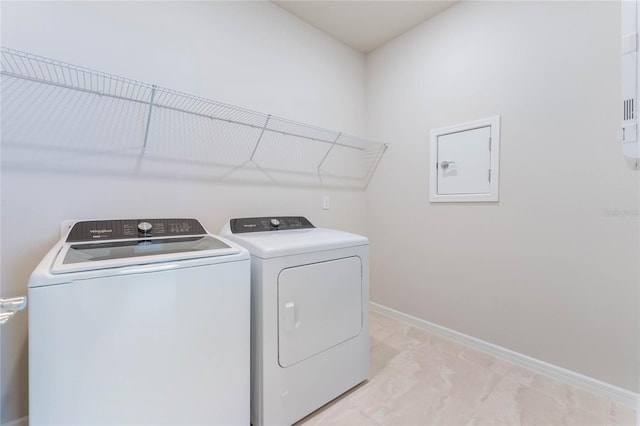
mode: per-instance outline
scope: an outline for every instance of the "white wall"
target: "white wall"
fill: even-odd
[[[311,124],[361,135],[364,129],[363,56],[337,42],[268,2],[42,2],[2,2],[2,45],[42,55]],[[221,184],[207,180],[139,176],[127,171],[117,175],[6,168],[2,169],[2,289],[4,297],[25,294],[29,275],[39,260],[57,239],[60,221],[69,218],[149,217],[175,216],[198,217],[211,232],[217,232],[229,217],[278,214],[305,215],[316,225],[364,233],[365,198],[362,192],[267,186]],[[27,414],[27,315],[23,314],[2,329],[2,423]],[[323,194],[331,194],[331,210],[321,210]]]
[[[639,326],[638,295],[640,253],[638,235],[639,187],[637,173],[626,168],[615,133],[619,125],[620,91],[619,41],[620,6],[618,2],[462,2],[372,53],[366,57],[367,132],[392,144],[368,188],[368,232],[372,249],[372,301],[638,393]],[[502,118],[500,203],[466,204],[428,203],[429,130],[499,114]]]
[[[638,333],[639,185],[636,174],[625,168],[615,136],[619,98],[619,6],[616,2],[584,3],[528,2],[463,2],[367,56],[366,88],[363,57],[267,2],[39,3],[2,2],[2,45],[24,50],[300,121],[357,134],[367,134],[392,143],[366,193],[285,187],[221,184],[206,180],[100,174],[3,168],[1,217],[2,295],[24,295],[31,270],[56,239],[60,220],[71,218],[159,216],[196,216],[214,233],[228,217],[284,213],[307,215],[316,224],[368,234],[372,244],[372,300],[386,306],[638,392]],[[499,204],[428,204],[428,130],[493,115],[502,114],[501,197]],[[2,328],[2,419],[3,423],[27,414],[26,314]],[[331,211],[320,210],[322,194],[332,195]]]

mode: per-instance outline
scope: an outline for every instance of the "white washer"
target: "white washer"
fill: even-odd
[[[247,248],[251,254],[252,316],[251,420],[254,426],[271,425],[290,425],[367,379],[369,367],[369,333],[368,320],[369,286],[369,245],[366,237],[334,230],[316,228],[304,217],[264,217],[232,219],[222,228],[221,235]]]
[[[29,284],[29,420],[31,425],[81,425],[102,424],[121,425],[202,424],[249,425],[250,309],[250,264],[248,252],[234,243],[211,235],[195,219],[148,219],[144,220],[107,220],[78,222],[48,253],[32,274]]]

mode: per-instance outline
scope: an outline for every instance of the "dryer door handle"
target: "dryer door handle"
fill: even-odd
[[[286,330],[290,331],[296,328],[295,313],[295,306],[294,302],[286,302],[284,308],[285,312],[284,313],[285,326]]]

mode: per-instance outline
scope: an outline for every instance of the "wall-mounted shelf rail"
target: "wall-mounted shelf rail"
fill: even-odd
[[[81,159],[100,158],[99,166],[94,161],[89,171],[99,167],[116,172],[132,166],[137,173],[183,173],[193,178],[202,177],[233,181],[267,180],[273,183],[330,186],[365,189],[387,148],[386,143],[372,141],[227,104],[8,48],[1,47],[3,164],[29,163],[33,166],[54,167],[82,167]]]

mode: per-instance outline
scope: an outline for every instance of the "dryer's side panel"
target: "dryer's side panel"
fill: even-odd
[[[265,269],[263,260],[252,255],[251,260],[251,372],[250,376],[251,388],[251,424],[255,426],[259,426],[263,425],[264,410],[265,380],[265,336],[269,336],[269,322],[265,315],[265,307],[262,301],[265,296],[265,291],[269,287],[263,284]]]

